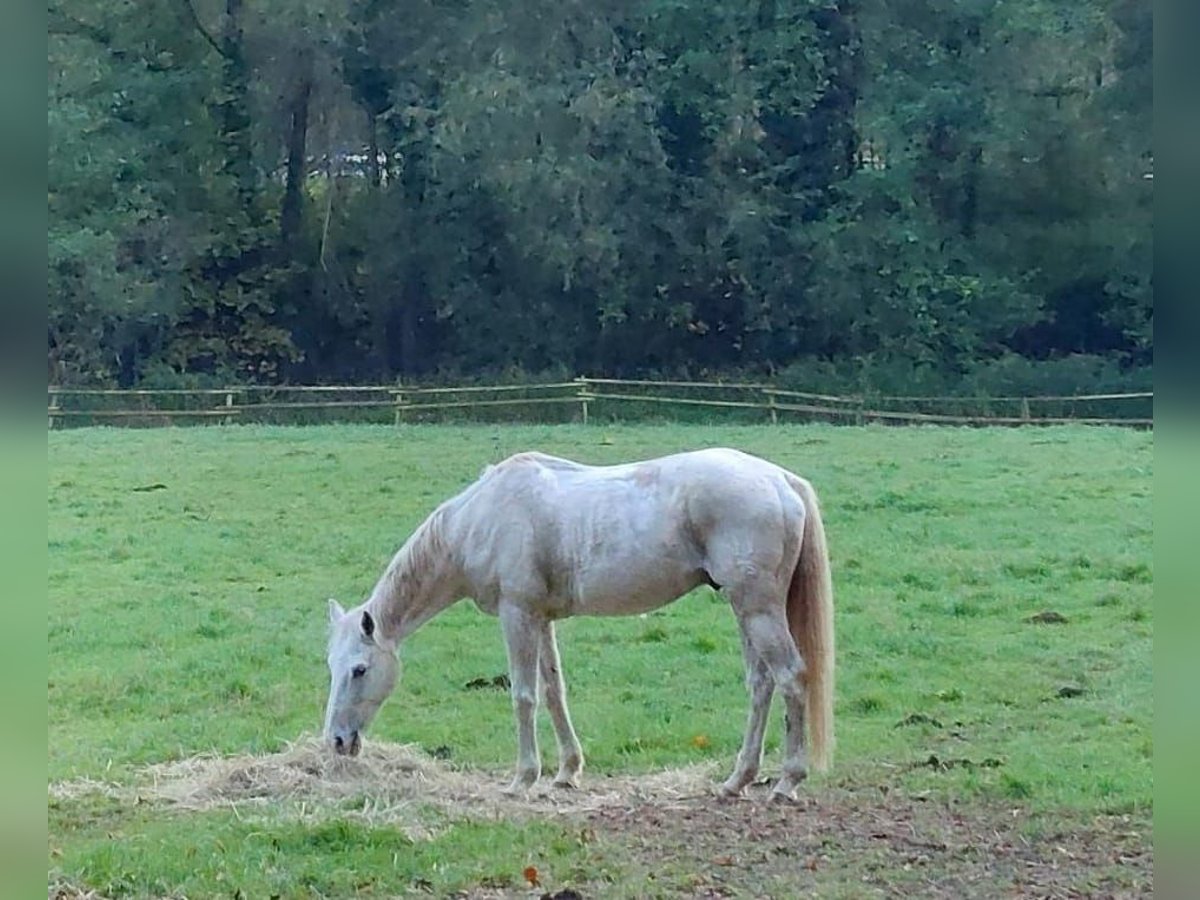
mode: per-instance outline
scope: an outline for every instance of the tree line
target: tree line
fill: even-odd
[[[560,374],[709,376],[743,371],[822,384],[865,380],[907,386],[1145,382],[1152,357],[1151,5],[1135,0],[564,0],[143,0],[137,3],[52,0],[49,9],[49,379],[65,384],[168,385],[247,382],[356,382]]]

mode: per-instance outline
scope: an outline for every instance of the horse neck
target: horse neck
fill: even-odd
[[[380,579],[366,605],[376,615],[384,636],[393,641],[399,641],[460,598],[458,590],[460,568],[450,552],[445,533],[446,511],[439,509],[423,522],[397,553]]]

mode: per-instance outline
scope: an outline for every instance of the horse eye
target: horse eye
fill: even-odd
[[[353,667],[351,674],[353,678],[360,678],[366,673],[367,667],[361,664]]]

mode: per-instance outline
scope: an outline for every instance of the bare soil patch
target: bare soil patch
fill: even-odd
[[[1071,818],[1064,815],[1038,825],[1022,808],[990,808],[901,795],[875,787],[855,789],[823,787],[793,804],[780,805],[767,802],[768,785],[760,785],[744,800],[721,802],[690,800],[672,804],[636,804],[593,811],[585,816],[599,839],[617,843],[637,862],[646,880],[646,893],[703,897],[854,896],[1121,898],[1153,896],[1151,823],[1124,817]]]

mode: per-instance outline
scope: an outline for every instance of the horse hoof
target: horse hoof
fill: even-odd
[[[774,790],[770,795],[770,802],[773,804],[794,804],[798,803],[798,797],[795,790],[788,791],[786,790]]]
[[[723,782],[718,792],[720,796],[726,799],[736,799],[744,796],[746,787],[752,783],[757,773],[756,771],[740,771],[733,774]]]
[[[507,788],[503,790],[504,794],[511,797],[524,797],[537,781],[539,777],[539,773],[534,772],[518,774]]]
[[[573,777],[568,778],[558,777],[553,780],[552,787],[563,790],[576,790],[579,786],[577,779]]]

